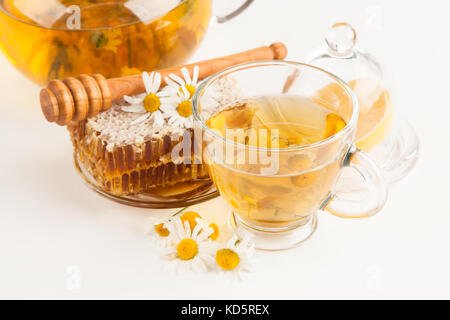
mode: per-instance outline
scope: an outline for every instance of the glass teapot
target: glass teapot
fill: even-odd
[[[52,79],[58,79],[81,74],[102,73],[106,78],[130,75],[184,63],[194,52],[203,38],[208,27],[212,14],[212,0],[31,0],[0,0],[0,47],[10,61],[28,78],[41,85]],[[219,23],[226,22],[247,8],[254,0],[247,0],[236,10],[224,16],[216,17]]]
[[[418,156],[419,142],[414,130],[404,119],[398,117],[396,112],[394,118],[394,109],[389,92],[385,83],[381,66],[373,56],[357,47],[357,34],[354,28],[349,24],[344,22],[335,24],[330,28],[325,37],[325,48],[321,48],[314,53],[308,63],[322,68],[338,76],[348,83],[357,96],[360,108],[360,112],[355,140],[358,148],[369,154],[381,170],[387,183],[392,183],[404,177],[413,167]],[[320,100],[331,95],[336,95],[336,103],[339,103],[339,96],[335,94],[336,88],[327,85],[318,92],[316,98]],[[352,181],[348,183],[357,188],[359,184]],[[353,180],[347,176],[348,180]]]

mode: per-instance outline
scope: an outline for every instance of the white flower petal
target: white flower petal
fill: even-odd
[[[143,81],[147,94],[151,93],[151,80],[149,74],[147,72],[143,72]]]
[[[158,97],[163,98],[171,98],[176,95],[177,90],[179,90],[179,86],[177,84],[177,87],[166,87],[158,92],[157,95]]]
[[[178,260],[175,260],[175,271],[177,276],[178,274],[178,276],[182,274],[183,274],[185,268],[184,266],[184,262],[180,260],[176,259]]]
[[[139,97],[140,98],[131,97],[126,95],[124,96],[123,97],[124,101],[132,105],[141,104],[143,103],[143,99]]]
[[[254,267],[248,263],[247,262],[245,263],[241,262],[240,265],[240,269],[247,272],[254,272]]]
[[[183,128],[185,128],[186,127],[185,122],[185,118],[180,116],[178,127]]]
[[[190,116],[186,118],[185,119],[185,125],[184,123],[185,128],[193,128],[193,118],[194,117]]]
[[[169,230],[170,234],[172,234],[174,230],[173,222],[169,221],[165,223],[165,227]]]
[[[191,238],[191,230],[190,226],[189,221],[185,220],[184,223],[183,228],[184,226],[184,234],[185,238]]]
[[[169,119],[168,122],[169,125],[171,125],[171,119],[174,117],[176,117],[176,111],[172,110],[168,110],[168,111],[163,114],[163,115],[165,119]]]
[[[198,273],[201,272],[205,272],[207,268],[206,267],[203,261],[197,256],[193,259],[192,264],[193,268],[196,268],[196,272]]]
[[[144,122],[145,121],[150,117],[150,113],[148,113],[144,114],[145,115],[139,117],[130,123],[132,125],[133,125]]]
[[[170,222],[165,223],[165,227],[169,230],[170,234],[169,233],[170,241],[170,242],[174,243],[178,243],[181,240],[178,235],[177,231],[175,227],[175,223],[172,221],[168,221]]]
[[[234,248],[235,246],[235,244],[238,239],[236,235],[232,235],[234,236],[227,242],[226,247],[230,249]]]
[[[164,119],[162,115],[163,114],[159,112],[158,116],[156,118],[156,122],[159,127],[162,128],[164,127]]]
[[[214,233],[214,230],[211,228],[205,228],[202,233],[198,235],[197,240],[200,242],[204,241],[209,238],[210,235]]]
[[[151,71],[149,79],[148,88],[149,89],[148,93],[154,93],[153,89],[154,83],[155,74],[156,73],[152,72]]]
[[[184,239],[185,237],[185,232],[182,221],[178,218],[175,221],[175,225],[176,231],[178,235],[179,239]]]
[[[138,113],[145,113],[147,112],[143,106],[141,105],[133,105],[129,106],[123,106],[122,105],[121,110],[125,112]]]
[[[164,124],[164,119],[160,111],[159,110],[152,113],[151,118],[156,126],[159,128],[162,128]]]
[[[176,124],[179,119],[179,117],[175,114],[172,116],[171,117],[168,122],[171,126],[172,125]]]
[[[187,101],[189,99],[190,95],[186,87],[184,86],[182,87],[181,88],[181,93],[180,91],[178,95],[181,99],[181,101]]]
[[[166,249],[162,256],[164,258],[168,260],[172,260],[175,259],[177,254],[176,249],[175,247],[170,247]]]
[[[180,118],[180,122],[179,127],[182,128],[186,128],[187,126],[186,118],[182,117],[181,115]]]
[[[179,260],[178,275],[180,275],[185,274],[189,272],[191,268],[192,261],[183,261]]]
[[[152,93],[157,93],[158,89],[159,90],[161,83],[161,74],[159,73],[155,73],[152,89]]]
[[[202,231],[203,226],[201,224],[197,223],[197,224],[192,232],[192,238],[196,240],[198,235],[199,235],[200,231]]]
[[[165,77],[165,81],[168,86],[163,89],[164,91],[167,90],[171,90],[176,88],[177,89],[180,85],[174,81],[170,78],[169,77]]]
[[[215,264],[215,259],[211,253],[210,252],[206,253],[201,253],[201,251],[198,255],[204,262],[210,266],[211,266]]]
[[[168,113],[172,111],[172,112],[175,111],[173,106],[172,106],[168,104],[162,104],[159,109],[163,112],[161,113]]]
[[[175,96],[170,96],[172,97],[166,97],[160,98],[161,104],[163,104],[171,106],[172,108],[176,109],[176,108],[178,104],[179,98]]]
[[[199,68],[200,67],[196,66],[195,65],[193,73],[192,82],[191,84],[194,86],[198,85],[197,84],[199,73]]]
[[[170,74],[169,77],[173,80],[180,86],[184,86],[186,84],[184,80],[178,76],[174,74]]]
[[[171,119],[173,119],[172,124],[173,128],[174,127],[182,128],[180,126],[179,119],[180,121],[179,116],[180,115],[176,114],[174,115],[173,115]]]
[[[189,85],[191,84],[191,80],[189,72],[187,69],[188,68],[182,68],[181,70],[184,77],[185,83]]]

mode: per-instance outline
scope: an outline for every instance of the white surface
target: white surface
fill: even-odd
[[[377,55],[390,75],[397,111],[406,116],[414,125],[422,141],[422,153],[414,172],[391,189],[389,202],[380,214],[368,220],[346,220],[323,214],[320,218],[318,231],[312,239],[298,249],[277,253],[258,253],[259,264],[256,273],[242,283],[234,284],[214,274],[182,277],[176,277],[162,270],[163,264],[143,233],[143,221],[146,216],[163,214],[159,211],[130,208],[105,200],[86,188],[73,168],[71,145],[66,129],[47,123],[41,115],[38,100],[39,88],[29,82],[13,69],[2,56],[0,60],[0,95],[1,99],[0,136],[0,298],[231,298],[242,299],[349,298],[450,298],[450,267],[449,246],[450,242],[449,133],[450,108],[448,79],[450,42],[445,40],[450,26],[447,1],[287,1],[258,0],[246,13],[227,24],[212,28],[193,60],[209,58],[283,40],[289,47],[291,60],[300,57],[321,43],[324,32],[331,23],[343,20],[351,22],[357,28],[363,47]],[[226,214],[225,205],[218,199],[201,205],[198,209],[203,215]],[[77,270],[81,272],[81,289],[69,290],[66,284]]]

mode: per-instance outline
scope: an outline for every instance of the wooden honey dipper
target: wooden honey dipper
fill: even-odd
[[[99,74],[95,74],[91,76],[82,75],[77,78],[71,77],[62,80],[53,80],[49,82],[47,87],[41,90],[40,96],[40,100],[42,111],[46,119],[50,122],[55,122],[60,125],[66,125],[72,121],[80,121],[96,115],[100,112],[109,109],[114,101],[122,99],[124,95],[133,95],[145,92],[145,87],[142,78],[142,74],[124,77],[108,79]],[[192,74],[195,65],[199,67],[199,80],[203,79],[228,67],[241,63],[268,60],[281,60],[285,58],[287,54],[287,47],[282,43],[278,42],[270,45],[223,57],[207,60],[192,64],[156,71],[161,74],[163,81],[165,77],[172,73],[182,77],[181,69],[184,67]]]

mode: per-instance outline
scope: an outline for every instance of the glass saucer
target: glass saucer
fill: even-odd
[[[403,179],[414,167],[420,154],[420,143],[417,135],[411,124],[404,118],[397,117],[391,132],[385,140],[368,153],[371,158],[378,166],[387,185],[391,185]],[[336,190],[340,193],[352,193],[352,198],[359,193],[363,194],[367,191],[361,177],[352,170],[345,168],[344,169],[336,186]]]
[[[179,208],[193,205],[207,201],[215,198],[219,195],[214,185],[211,180],[200,180],[187,182],[182,185],[178,184],[173,187],[155,188],[154,192],[150,191],[146,193],[142,193],[125,196],[118,196],[107,192],[100,188],[93,176],[88,173],[79,162],[78,156],[74,155],[74,164],[76,169],[82,178],[85,184],[100,195],[106,198],[117,202],[123,204],[136,207],[162,209]]]
[[[294,248],[301,245],[311,237],[316,231],[318,224],[318,212],[311,215],[306,219],[297,225],[285,228],[273,229],[267,229],[253,226],[246,223],[236,214],[231,210],[229,212],[229,227],[241,239],[247,238],[254,244],[256,249],[267,251],[279,251]]]
[[[404,118],[397,117],[390,135],[380,144],[368,153],[372,159],[378,165],[387,184],[392,184],[402,179],[413,169],[420,154],[420,143],[417,135],[411,124]]]

